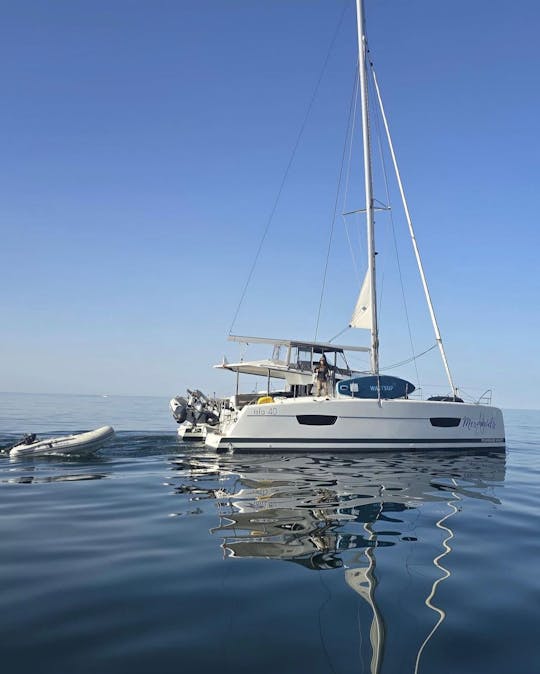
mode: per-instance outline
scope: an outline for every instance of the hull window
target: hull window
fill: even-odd
[[[442,418],[430,418],[430,422],[432,426],[443,427],[447,428],[448,427],[455,427],[459,426],[461,419],[457,418],[444,417]]]
[[[297,419],[299,424],[306,425],[317,425],[315,426],[331,425],[335,424],[338,416],[320,415],[297,415]]]

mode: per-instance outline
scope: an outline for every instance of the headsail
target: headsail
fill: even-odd
[[[372,330],[372,318],[371,303],[372,299],[371,286],[371,276],[368,270],[364,279],[358,298],[357,302],[350,321],[350,327],[367,329]]]

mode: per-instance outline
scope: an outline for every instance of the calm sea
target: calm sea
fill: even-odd
[[[51,458],[16,460],[0,455],[0,668],[7,674],[235,673],[280,674],[422,673],[427,674],[535,674],[539,671],[540,599],[540,412],[506,411],[507,453],[435,453],[323,456],[226,456],[180,445],[164,398],[0,394],[0,448],[24,432],[51,434],[112,424],[118,431],[116,439],[90,460]]]

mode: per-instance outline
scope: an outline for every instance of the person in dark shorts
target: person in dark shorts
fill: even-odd
[[[324,395],[328,396],[328,392],[329,368],[324,354],[320,359],[318,364],[314,370],[315,374],[316,388],[316,395],[319,396]]]

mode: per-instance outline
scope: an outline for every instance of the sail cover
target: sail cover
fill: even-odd
[[[371,297],[372,296],[369,269],[364,279],[359,295],[350,323],[350,327],[357,328],[372,329]]]

